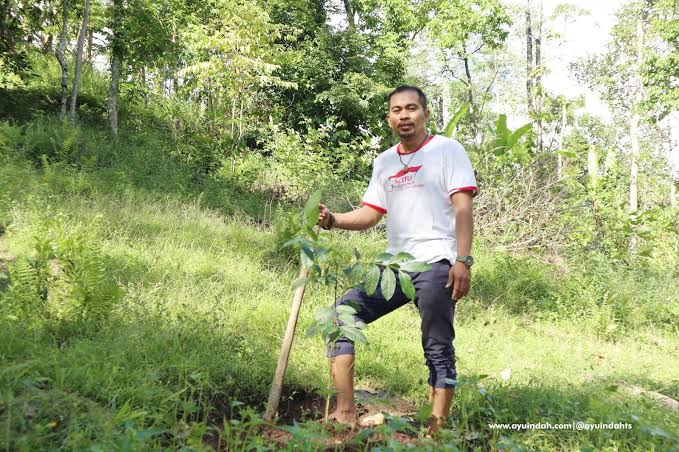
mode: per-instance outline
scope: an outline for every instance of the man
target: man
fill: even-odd
[[[430,115],[425,94],[416,86],[402,85],[389,94],[387,119],[389,126],[400,138],[400,143],[380,154],[374,161],[372,176],[360,208],[348,213],[332,213],[321,204],[318,224],[327,229],[364,230],[375,225],[387,213],[388,253],[408,252],[417,260],[430,263],[432,268],[425,272],[410,274],[416,289],[416,304],[421,315],[422,343],[429,372],[430,399],[432,406],[431,433],[441,427],[449,413],[456,377],[453,341],[454,337],[453,318],[456,301],[467,295],[470,285],[472,259],[470,255],[473,231],[472,200],[477,191],[475,176],[470,161],[463,148],[457,141],[427,134],[425,124]],[[338,422],[353,425],[357,422],[353,388],[354,346],[348,339],[342,337],[328,353],[331,371],[337,392],[337,408],[331,418]],[[407,303],[407,299],[398,286],[393,298],[386,302],[378,290],[372,297],[357,289],[350,290],[340,300],[340,304],[350,300],[357,301],[360,306],[357,316],[367,324]]]

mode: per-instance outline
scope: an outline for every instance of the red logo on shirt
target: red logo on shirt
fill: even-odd
[[[395,174],[391,176],[389,176],[389,179],[392,179],[399,178],[407,174],[412,173],[416,173],[421,169],[423,165],[419,165],[421,166],[407,167],[399,171]]]
[[[403,168],[393,175],[388,178],[387,187],[386,186],[388,192],[392,192],[404,190],[422,186],[422,184],[415,184],[415,177],[418,171],[423,168],[423,164],[418,166],[408,167]]]

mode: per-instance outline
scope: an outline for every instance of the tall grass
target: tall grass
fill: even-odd
[[[189,166],[174,156],[163,135],[151,131],[130,135],[113,145],[96,126],[70,126],[45,117],[21,126],[4,123],[0,126],[0,223],[5,231],[0,242],[18,258],[9,264],[9,284],[0,291],[0,448],[11,450],[208,448],[215,436],[234,449],[241,442],[273,448],[256,434],[257,412],[262,409],[289,310],[290,284],[297,272],[295,258],[281,249],[288,216],[296,214],[294,206],[275,203],[239,182],[218,175],[196,180]],[[653,279],[642,280],[642,273],[619,273],[604,261],[550,265],[530,256],[513,256],[487,248],[478,239],[472,293],[457,306],[456,343],[460,381],[453,417],[441,443],[422,443],[422,447],[439,448],[445,443],[461,449],[554,449],[665,450],[678,446],[679,418],[653,401],[627,394],[624,384],[635,384],[676,397],[679,385],[676,296],[671,285],[677,273],[650,273]],[[357,382],[425,405],[426,381],[416,310],[409,305],[367,328],[369,344],[358,349]],[[310,325],[314,308],[332,303],[333,291],[312,287],[307,291],[286,379],[289,395],[293,390],[318,391],[329,385],[322,342],[300,334]],[[631,422],[634,428],[623,431],[490,431],[489,422]],[[332,245],[348,255],[355,246],[371,256],[385,247],[383,232],[375,230],[364,233],[332,232]],[[321,448],[309,428],[294,436],[288,447]],[[508,367],[512,371],[508,381],[500,376]]]

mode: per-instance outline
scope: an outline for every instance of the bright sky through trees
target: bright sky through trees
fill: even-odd
[[[628,1],[622,0],[603,0],[598,1],[580,0],[543,0],[543,5],[545,17],[551,16],[555,8],[560,4],[569,3],[589,11],[590,15],[578,17],[568,23],[564,34],[561,40],[547,40],[545,44],[547,57],[544,62],[547,68],[547,73],[544,79],[544,84],[547,89],[555,94],[562,94],[571,97],[584,94],[586,103],[582,110],[602,117],[607,120],[611,120],[611,112],[606,104],[600,99],[599,95],[581,84],[575,79],[569,69],[570,64],[587,55],[603,53],[610,39],[610,32],[616,21],[616,12]],[[675,173],[679,175],[679,116],[679,112],[675,112],[667,117],[662,123],[668,124],[675,144],[671,160]],[[518,39],[513,44],[525,45],[522,39]],[[563,33],[563,29],[558,29],[558,33]]]

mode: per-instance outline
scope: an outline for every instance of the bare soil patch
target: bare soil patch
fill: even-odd
[[[323,433],[324,440],[316,440],[319,450],[340,450],[345,451],[364,450],[366,443],[377,445],[386,439],[380,426],[395,419],[413,427],[412,432],[405,433],[399,431],[390,433],[389,437],[405,445],[416,445],[419,440],[417,433],[419,426],[415,420],[415,407],[407,401],[370,388],[360,387],[355,390],[355,395],[359,419],[359,425],[354,429],[332,422],[324,423],[325,397],[311,391],[286,388],[279,404],[278,415],[275,425],[261,426],[260,436],[277,448],[283,448],[293,440],[293,434],[289,429],[309,421],[316,423],[318,428],[313,430]],[[206,443],[216,449],[221,442],[218,433],[206,439]],[[333,397],[329,406],[329,413],[335,410],[335,401]]]
[[[360,387],[355,390],[355,396],[360,424],[353,430],[336,424],[323,422],[326,402],[324,397],[312,392],[302,391],[294,391],[283,399],[279,406],[279,415],[277,425],[265,428],[262,434],[265,438],[279,446],[287,444],[294,436],[283,428],[294,424],[311,420],[323,425],[329,436],[325,441],[326,450],[362,450],[361,444],[368,442],[378,443],[384,440],[384,435],[375,429],[392,418],[398,418],[418,429],[414,418],[416,410],[412,403],[366,387]],[[412,433],[394,432],[390,436],[403,444],[416,444],[418,440],[417,434]],[[335,407],[334,397],[330,404],[328,412],[334,411]]]

